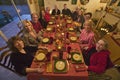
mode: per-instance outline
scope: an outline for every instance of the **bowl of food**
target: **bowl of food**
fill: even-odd
[[[67,20],[67,22],[68,24],[72,23],[72,20]]]
[[[51,20],[48,24],[52,25],[53,23]]]
[[[75,28],[71,27],[67,29],[70,31],[74,31],[74,29]]]
[[[52,31],[52,28],[51,27],[47,27],[46,30],[48,31]]]
[[[49,38],[43,38],[42,41],[44,43],[48,43],[49,42]]]
[[[70,41],[74,41],[72,42],[77,41],[77,37],[76,36],[71,36],[70,39],[69,37]]]

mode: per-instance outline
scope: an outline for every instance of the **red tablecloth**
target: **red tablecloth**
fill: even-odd
[[[67,71],[68,72],[62,73],[54,73],[54,71],[50,72],[46,72],[46,70],[42,73],[28,73],[27,78],[27,80],[40,80],[40,78],[47,78],[49,80],[88,80],[88,73],[85,67],[83,68],[85,69],[80,69],[80,71],[78,70],[77,72],[75,66],[76,64],[71,63],[71,61],[69,61],[69,65],[68,65],[69,67]],[[79,44],[80,43],[78,43],[72,42],[74,43],[67,44],[66,43],[64,48],[66,49],[64,53],[63,51],[63,59],[64,59],[68,58],[66,56],[68,53],[68,47],[71,47],[71,49],[76,51],[76,50],[80,52],[81,54],[81,50]],[[54,62],[53,58],[52,58],[54,54],[58,54],[59,56],[59,52],[55,51],[56,50],[56,46],[53,44],[47,44],[44,46],[50,49],[55,50],[53,51],[52,52],[51,58],[50,59],[52,64]],[[49,33],[44,33],[44,35],[43,33],[44,37],[53,37],[54,39],[56,32],[51,33],[50,31]],[[39,66],[39,62],[34,62],[33,60],[31,67],[32,68],[38,68]],[[67,27],[73,27],[72,24],[67,24]],[[47,66],[46,67],[46,63],[43,67],[45,70]],[[56,22],[56,24],[58,24],[61,22],[58,20],[59,23]],[[84,67],[84,60],[82,64]],[[56,26],[54,25],[50,25],[54,27]],[[65,22],[64,19],[63,22]]]
[[[69,70],[67,72],[63,73],[59,73],[49,72],[51,73],[45,71],[47,70],[44,71],[46,72],[40,73],[28,73],[27,78],[27,80],[40,80],[40,78],[48,78],[50,80],[88,80],[88,73],[86,69],[81,71],[78,71],[78,73],[75,69],[75,64],[71,63],[69,63]],[[76,49],[80,51],[80,48],[78,43],[72,43],[66,46],[71,46],[72,49]],[[34,62],[34,60],[31,66],[33,68],[35,68],[39,66],[39,64],[38,66],[39,62]],[[57,51],[53,51],[51,56],[54,56],[52,55],[59,53]],[[62,53],[64,54],[63,57],[63,59],[66,59],[66,56],[67,52]],[[45,70],[46,68],[46,66],[44,66]],[[51,59],[53,62],[52,58]],[[83,64],[84,66],[84,63]]]

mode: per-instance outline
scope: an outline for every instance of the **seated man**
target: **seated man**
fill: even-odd
[[[63,15],[72,16],[72,14],[70,10],[70,9],[67,8],[67,4],[64,4],[64,10],[63,8],[62,13]]]
[[[43,27],[39,21],[38,19],[40,18],[38,17],[37,13],[32,13],[31,16],[31,20],[32,18],[31,22],[35,31],[37,32],[35,33],[39,33],[39,31],[41,31]]]
[[[60,11],[57,6],[56,4],[55,7],[52,11],[52,15],[60,15]]]
[[[91,73],[89,75],[90,80],[107,80],[105,79],[110,80],[111,80],[112,77],[112,80],[119,80],[117,79],[113,79],[114,77],[115,76],[111,76],[110,70],[114,71],[113,72],[118,74],[118,72],[116,70],[110,69],[114,66],[109,56],[110,54],[110,53],[107,49],[108,45],[107,41],[103,39],[100,39],[96,44],[96,46],[90,49],[89,48],[89,52],[91,52],[89,56],[88,62],[89,60],[89,65],[86,65],[87,70]],[[90,53],[85,54],[87,55]],[[116,77],[118,77],[117,74]],[[84,58],[85,60],[85,57]]]

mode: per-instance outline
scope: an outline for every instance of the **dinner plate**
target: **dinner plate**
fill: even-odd
[[[80,53],[78,52],[73,52],[72,51],[71,56],[72,63],[82,63],[82,57]]]
[[[45,54],[41,52],[42,53],[37,54],[35,57],[37,61],[43,61],[46,57],[46,55]]]
[[[47,27],[46,31],[47,30],[48,31],[52,31],[52,28],[51,27]]]
[[[67,29],[70,31],[74,31],[74,28],[71,27]]]
[[[59,70],[63,70],[65,67],[65,63],[62,61],[57,61],[55,65],[56,69]]]
[[[70,39],[72,41],[76,41],[77,39],[77,37],[73,36],[71,36]]]
[[[54,23],[50,21],[49,24],[53,24]]]
[[[57,73],[62,73],[67,72],[67,64],[66,60],[62,59],[56,59],[54,62],[54,72]]]

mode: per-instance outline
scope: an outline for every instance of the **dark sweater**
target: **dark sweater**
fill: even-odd
[[[71,9],[63,9],[62,12],[63,15],[72,16],[72,14],[70,10]]]
[[[60,15],[60,10],[58,8],[57,11],[54,9],[52,11],[52,15]]]
[[[28,46],[24,48],[26,52],[26,54],[22,54],[21,52],[16,52],[11,54],[11,61],[14,66],[14,67],[16,71],[17,72],[22,75],[26,75],[26,73],[25,69],[28,67],[30,67],[34,57],[35,52],[37,51],[37,47],[28,47]]]

